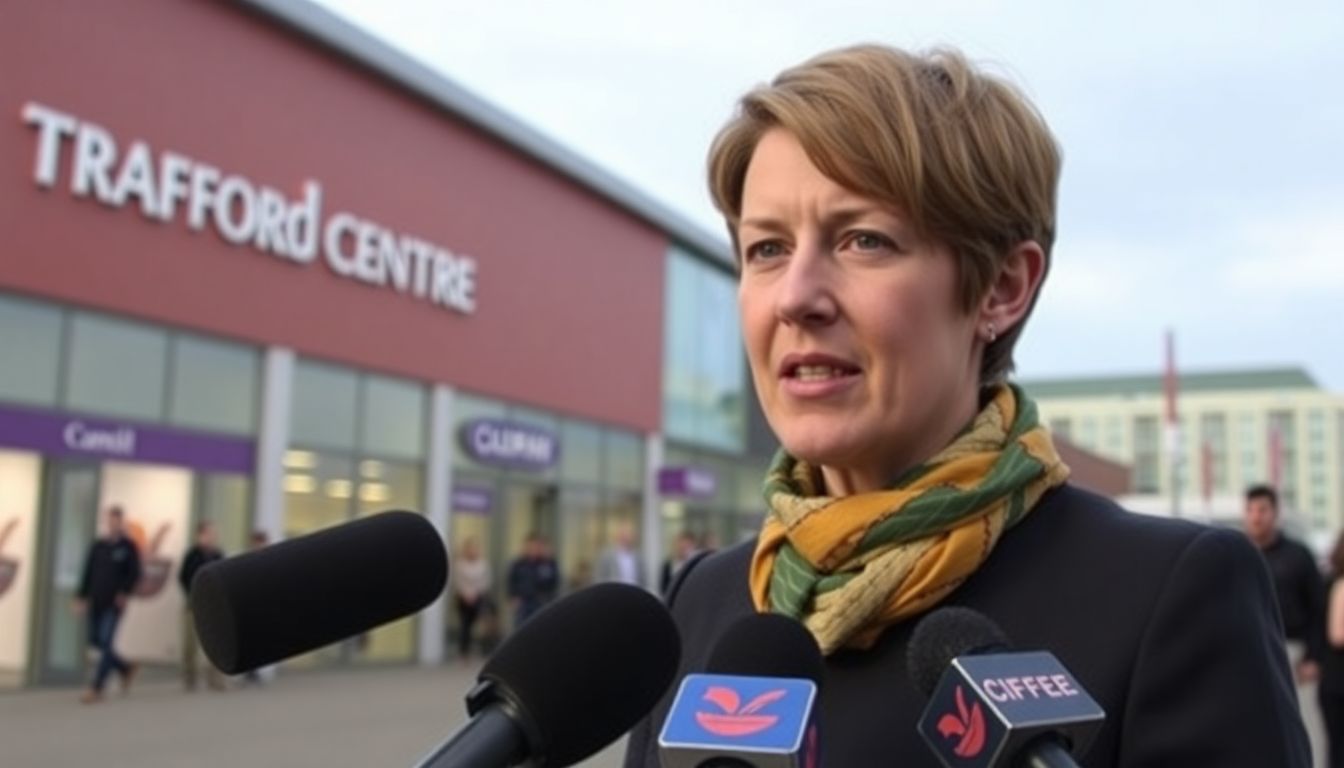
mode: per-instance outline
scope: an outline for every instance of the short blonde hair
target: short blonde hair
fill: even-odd
[[[1019,243],[1033,239],[1043,248],[1048,266],[1055,233],[1055,202],[1061,159],[1057,144],[1040,114],[1015,87],[974,67],[961,53],[943,48],[919,55],[880,45],[864,45],[827,52],[781,73],[771,84],[753,89],[740,100],[738,112],[717,135],[709,154],[709,181],[714,203],[726,219],[735,245],[746,172],[758,140],[770,129],[780,127],[796,137],[814,164],[831,179],[855,192],[900,208],[919,230],[949,247],[957,259],[959,297],[965,311],[971,312],[991,286],[1007,254]],[[1013,368],[1012,352],[1027,316],[1000,336],[987,348],[981,371],[982,384],[1000,380]]]

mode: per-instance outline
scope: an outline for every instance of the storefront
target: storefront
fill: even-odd
[[[66,413],[0,406],[0,576],[0,685],[77,682],[83,674],[84,636],[79,618],[71,611],[88,546],[96,535],[101,511],[115,505],[124,509],[127,531],[143,553],[143,575],[122,622],[120,642],[127,653],[142,661],[171,663],[179,658],[179,629],[185,596],[175,580],[195,519],[214,519],[225,542],[236,543],[247,534],[248,490],[254,449],[248,440],[131,422],[83,417]]]
[[[182,608],[174,570],[196,520],[216,520],[227,551],[240,552],[254,529],[278,540],[393,508],[420,510],[443,532],[450,548],[472,537],[491,561],[497,597],[502,600],[506,569],[530,531],[550,539],[568,590],[588,582],[598,555],[621,530],[635,533],[650,586],[677,530],[693,523],[726,544],[749,527],[762,460],[747,458],[744,414],[751,406],[737,335],[726,246],[592,165],[313,5],[276,0],[243,3],[28,4],[8,14],[0,39],[0,224],[7,237],[0,249],[0,680],[17,685],[78,679],[83,662],[78,623],[64,609],[103,508],[121,503],[144,537],[144,551],[165,584],[135,602],[121,639],[139,659],[172,661],[178,639],[163,623]],[[438,661],[454,621],[445,599],[419,615],[294,661],[293,665]],[[713,495],[658,484],[663,470],[708,463],[719,478]]]

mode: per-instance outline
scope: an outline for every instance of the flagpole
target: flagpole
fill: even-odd
[[[1165,408],[1165,434],[1167,447],[1171,495],[1171,511],[1173,517],[1181,517],[1181,491],[1179,470],[1181,462],[1180,450],[1181,446],[1180,426],[1177,411],[1178,380],[1175,363],[1174,332],[1168,328],[1165,337],[1165,359],[1164,382]]]

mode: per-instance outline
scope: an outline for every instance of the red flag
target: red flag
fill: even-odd
[[[1278,422],[1271,420],[1268,437],[1269,482],[1276,489],[1281,488],[1282,474],[1282,437]]]

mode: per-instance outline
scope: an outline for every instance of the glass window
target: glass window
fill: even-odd
[[[345,522],[350,518],[351,500],[355,490],[355,463],[347,457],[291,449],[285,456],[286,471],[284,476],[285,506],[284,528],[286,539],[302,535]]]
[[[562,520],[556,558],[564,577],[563,590],[568,591],[581,588],[592,583],[595,578],[598,561],[608,542],[599,491],[592,488],[563,487],[560,492],[559,498]]]
[[[219,545],[226,554],[238,554],[247,550],[252,526],[251,504],[252,486],[250,477],[234,474],[213,473],[197,475],[197,487],[198,519],[214,521],[216,527]]]
[[[392,457],[421,458],[424,453],[424,427],[426,408],[426,389],[414,382],[380,376],[369,375],[364,378],[364,392],[361,431],[361,440],[366,453]]]
[[[355,496],[359,515],[369,515],[391,510],[419,511],[422,507],[423,471],[419,465],[404,464],[365,459],[358,465],[358,481]],[[352,646],[355,662],[382,662],[410,660],[414,656],[417,640],[417,621],[414,615],[376,628],[356,638]]]
[[[67,400],[66,404],[71,410],[159,422],[163,418],[165,375],[168,340],[165,331],[146,324],[89,313],[77,312],[71,315]]]
[[[177,425],[237,434],[253,434],[256,428],[260,362],[258,350],[250,347],[188,335],[176,335],[172,341],[173,378],[169,406],[169,422]]]
[[[364,459],[358,463],[358,482],[356,492],[358,514],[365,515],[395,509],[418,511],[422,509],[423,475],[421,465],[390,462],[373,459]]]
[[[355,415],[357,411],[357,392],[358,376],[351,370],[300,359],[295,365],[292,410],[291,439],[292,443],[320,447],[353,450],[356,442]]]
[[[606,432],[604,448],[605,457],[606,484],[608,488],[642,491],[645,471],[644,440],[639,434],[612,429]]]
[[[744,448],[746,427],[746,379],[736,302],[736,286],[732,276],[675,249],[668,256],[664,326],[665,339],[664,380],[664,425],[668,435],[693,444],[738,452]]]
[[[37,405],[53,406],[57,403],[61,346],[61,311],[54,306],[6,296],[0,296],[0,399]]]
[[[602,452],[602,434],[600,428],[587,423],[566,419],[562,428],[560,457],[561,474],[565,481],[588,484],[599,484],[601,480]]]
[[[1134,444],[1134,467],[1133,480],[1134,490],[1139,493],[1157,493],[1159,488],[1160,458],[1158,420],[1152,416],[1136,416],[1133,422]]]
[[[1072,423],[1070,418],[1064,417],[1050,419],[1049,424],[1049,432],[1065,441],[1072,441]]]

